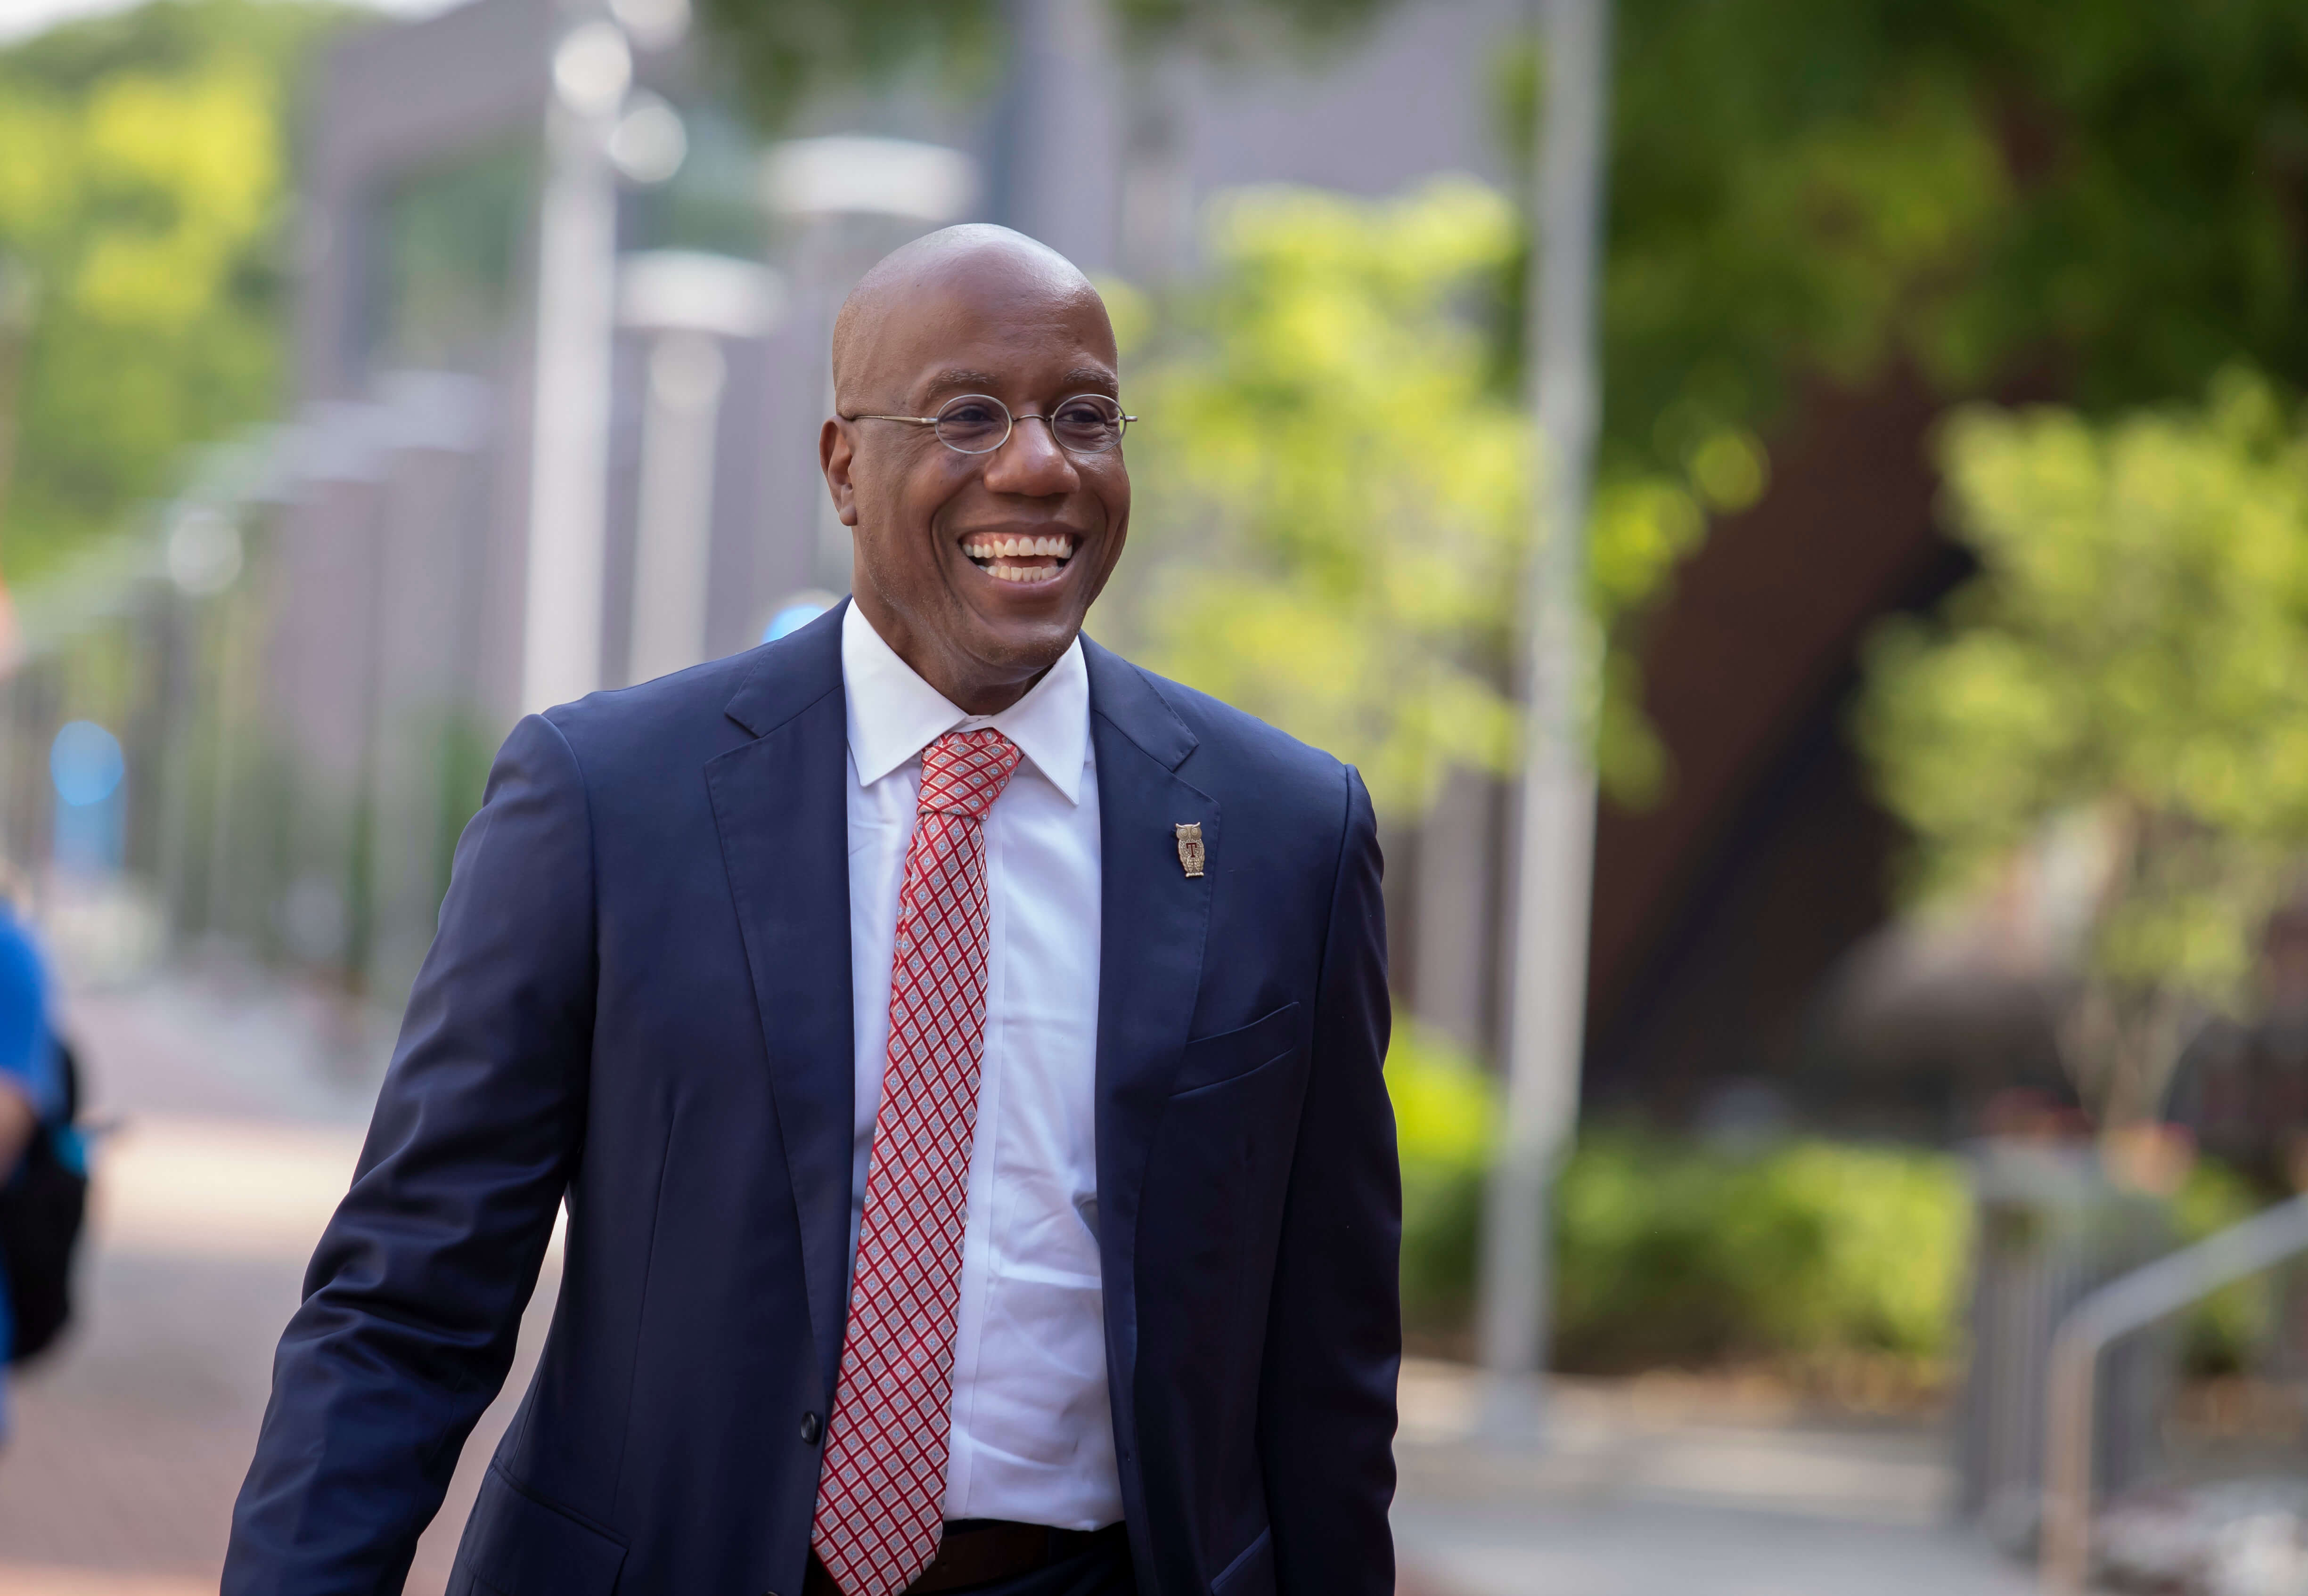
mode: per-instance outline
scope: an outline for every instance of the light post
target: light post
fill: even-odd
[[[688,21],[685,0],[614,0],[612,13],[580,22],[563,36],[554,50],[546,125],[546,175],[540,193],[529,519],[520,708],[528,713],[588,693],[601,684],[608,450],[616,286],[617,181],[621,175],[638,182],[664,181],[681,163],[684,142],[678,116],[653,93],[633,93],[633,40],[657,50],[676,43]]]
[[[1488,1195],[1478,1334],[1481,1358],[1493,1385],[1488,1422],[1501,1434],[1528,1436],[1537,1429],[1549,1318],[1550,1184],[1575,1124],[1581,1058],[1596,794],[1591,744],[1598,644],[1584,605],[1590,471],[1601,405],[1595,318],[1611,59],[1609,0],[1537,0],[1544,58],[1544,104],[1538,155],[1527,349],[1542,458],[1540,537],[1524,609],[1529,653],[1504,1129]]]
[[[521,709],[531,713],[599,687],[606,533],[606,480],[610,406],[616,192],[607,145],[633,73],[625,34],[613,21],[599,18],[574,27],[559,43],[552,61],[553,97],[546,116],[547,171],[540,200],[529,528]]]
[[[660,251],[629,257],[623,267],[618,320],[650,335],[640,471],[629,680],[640,682],[699,663],[705,658],[717,437],[726,367],[721,340],[761,338],[775,329],[783,309],[784,284],[769,268],[736,258],[682,251]]]

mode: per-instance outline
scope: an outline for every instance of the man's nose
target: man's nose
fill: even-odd
[[[1037,414],[1014,416],[1010,436],[990,459],[985,475],[986,485],[993,491],[1026,496],[1046,497],[1071,493],[1080,486],[1080,476],[1072,460],[1055,440],[1047,419]]]

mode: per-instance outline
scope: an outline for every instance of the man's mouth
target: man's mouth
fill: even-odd
[[[998,580],[1028,585],[1055,579],[1065,568],[1079,546],[1080,538],[1071,532],[1032,536],[983,534],[968,536],[961,544],[962,552],[979,568]]]

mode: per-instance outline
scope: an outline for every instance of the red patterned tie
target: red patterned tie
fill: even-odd
[[[986,729],[947,734],[926,749],[917,821],[905,867],[896,931],[887,1060],[873,1143],[848,1329],[814,1523],[814,1547],[846,1596],[894,1596],[927,1566],[940,1545],[948,1455],[952,1376],[968,1175],[974,1130],[987,984],[987,898],[983,820],[1018,765],[1021,751],[999,732]]]

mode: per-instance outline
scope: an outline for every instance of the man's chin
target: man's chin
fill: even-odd
[[[970,651],[982,663],[1008,678],[1038,677],[1064,656],[1080,631],[1082,618],[1071,605],[1053,606],[1046,616],[974,614]]]

